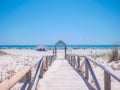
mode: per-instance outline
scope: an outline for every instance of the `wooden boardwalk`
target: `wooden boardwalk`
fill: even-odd
[[[44,74],[43,78],[39,80],[38,86],[38,90],[88,90],[88,88],[81,77],[80,76],[70,65],[67,61],[68,60],[55,60],[51,66],[50,67],[48,71]]]
[[[91,59],[85,56],[76,55],[74,54],[69,54],[71,55],[67,55],[66,58],[67,60],[62,59],[62,57],[60,57],[56,60],[55,61],[56,57],[55,55],[45,56],[43,56],[39,61],[39,62],[34,65],[30,66],[25,66],[22,70],[17,73],[12,77],[8,80],[7,80],[0,84],[0,90],[9,90],[17,83],[23,78],[26,78],[21,88],[21,90],[114,90],[110,87],[113,86],[112,82],[111,77],[120,82],[120,76],[110,68],[107,66],[101,63]],[[104,81],[104,89],[101,89],[99,82],[98,83],[99,77],[97,79],[95,74],[91,65],[91,63],[93,63],[101,68],[104,72],[103,76],[104,78],[103,83]],[[93,84],[90,83],[89,80],[93,80]],[[46,71],[46,73],[45,74],[42,72]],[[42,77],[43,75],[43,78],[39,78]],[[34,69],[34,73],[33,71]]]

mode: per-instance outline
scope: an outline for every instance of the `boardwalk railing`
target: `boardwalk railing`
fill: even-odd
[[[45,71],[47,71],[48,68],[52,63],[55,59],[55,55],[52,55],[48,56],[43,56],[41,60],[39,62],[32,66],[26,66],[23,68],[24,69],[14,75],[11,79],[8,80],[3,82],[3,83],[0,84],[0,90],[9,90],[17,83],[21,80],[21,79],[26,78],[26,79],[21,89],[22,90],[35,90],[37,87],[38,82],[40,78],[42,78]],[[32,69],[34,68],[37,67],[34,77],[32,77]]]
[[[88,81],[89,77],[89,70],[96,86],[96,88],[97,90],[101,90],[101,88],[96,77],[94,72],[90,63],[91,62],[98,66],[104,70],[104,90],[111,90],[111,76],[115,78],[115,79],[119,81],[117,82],[120,82],[120,76],[112,70],[112,69],[105,65],[99,62],[96,62],[96,61],[84,56],[77,55],[73,54],[67,54],[67,59],[70,64],[78,71],[81,72],[81,69],[84,65],[85,67],[84,66],[85,71],[84,73],[85,75],[84,76]],[[81,59],[82,60],[84,60],[84,63],[83,61],[81,65],[80,63]]]

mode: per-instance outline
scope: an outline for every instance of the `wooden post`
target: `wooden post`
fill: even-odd
[[[50,56],[48,56],[47,60],[48,58],[48,66],[50,66]]]
[[[111,79],[109,74],[105,71],[104,72],[104,90],[111,90]]]
[[[46,67],[48,70],[48,56],[46,56]]]
[[[50,65],[51,67],[52,60],[51,55],[50,58]]]
[[[74,55],[72,60],[73,64],[73,68],[75,65],[75,57]]]
[[[70,62],[69,62],[72,66],[71,62],[72,60],[72,56],[70,56]]]
[[[72,66],[72,56],[70,56],[70,63]]]
[[[77,67],[77,60],[75,55],[74,57],[74,62],[76,69]]]
[[[75,68],[76,60],[75,56],[73,56],[73,57],[73,65]]]
[[[70,63],[71,58],[72,57],[68,56],[68,62]]]
[[[73,62],[73,56],[71,56],[72,60],[71,58],[72,67],[74,65]]]
[[[89,73],[87,63],[85,58],[85,78],[88,79],[89,79]]]
[[[31,70],[27,73],[26,77],[29,83],[28,89],[26,90],[31,90],[32,84],[32,82],[31,77],[32,79],[31,73],[32,75]]]
[[[54,62],[56,60],[55,56],[54,54],[53,58]]]
[[[78,55],[77,60],[77,68],[79,71],[80,67],[80,57]]]
[[[71,62],[72,64],[72,56],[70,56],[70,63],[72,66]]]
[[[42,69],[45,71],[47,71],[48,67],[47,69],[47,62],[46,57],[43,62]]]
[[[87,66],[89,70],[94,81],[96,86],[97,90],[101,90],[101,89],[98,82],[94,72],[89,61],[88,62],[88,58],[85,58],[85,63]]]
[[[39,78],[43,78],[43,72],[44,74],[43,68],[44,64],[43,66],[43,62],[42,65],[40,72]]]

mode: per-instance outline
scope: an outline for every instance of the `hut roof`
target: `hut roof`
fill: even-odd
[[[66,44],[61,40],[60,40],[54,45],[65,45],[66,47]]]

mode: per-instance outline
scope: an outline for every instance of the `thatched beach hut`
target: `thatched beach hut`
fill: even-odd
[[[37,46],[36,49],[38,51],[47,51],[47,48],[44,46]]]

